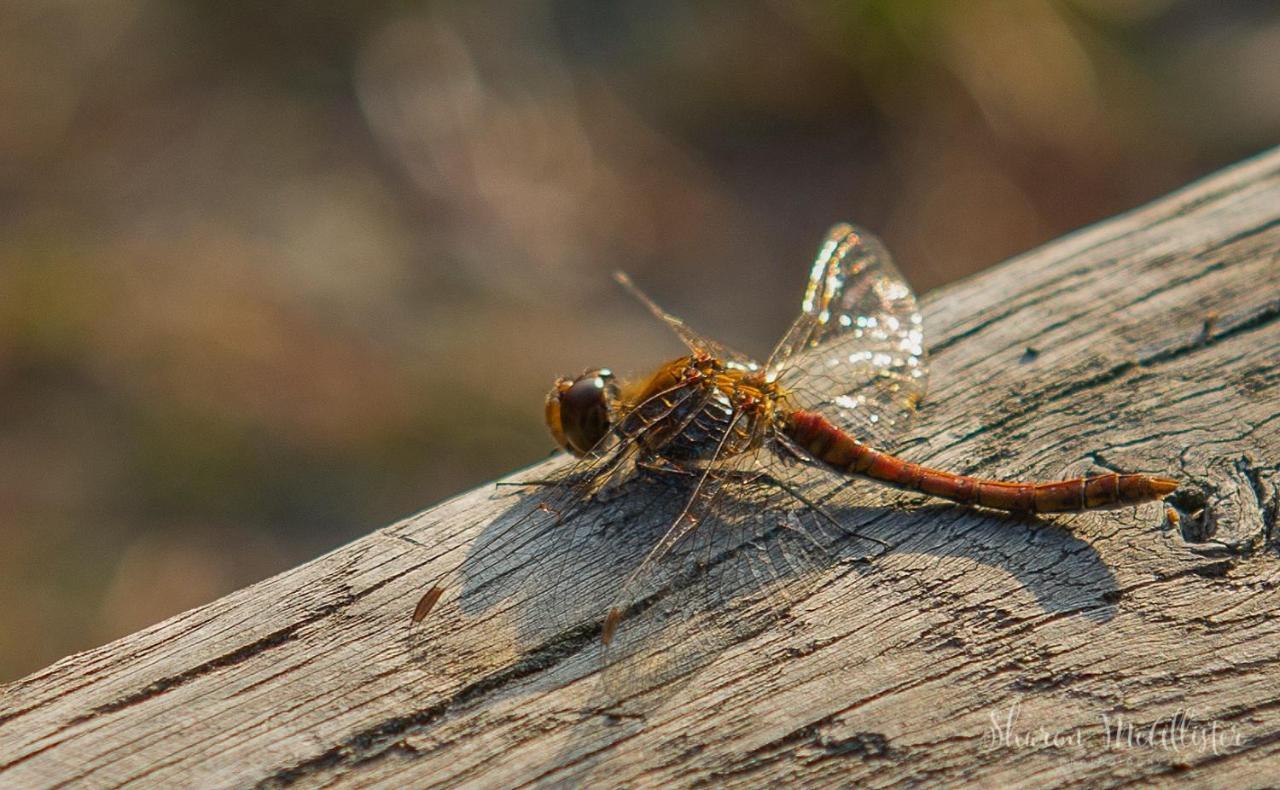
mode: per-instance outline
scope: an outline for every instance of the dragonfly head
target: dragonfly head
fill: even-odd
[[[578,457],[587,455],[604,439],[612,425],[615,404],[618,398],[618,386],[612,372],[604,367],[587,371],[574,379],[560,378],[546,399],[546,422],[555,440],[564,450]]]

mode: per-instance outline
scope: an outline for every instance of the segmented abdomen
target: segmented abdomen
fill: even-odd
[[[1053,513],[1122,507],[1157,500],[1173,491],[1179,485],[1172,479],[1145,475],[1112,473],[1052,482],[1005,482],[955,474],[922,466],[868,447],[842,431],[821,415],[813,412],[797,411],[787,415],[787,434],[817,459],[841,472],[863,476],[899,487],[962,503],[1015,512]]]

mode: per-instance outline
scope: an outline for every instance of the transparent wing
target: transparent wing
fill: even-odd
[[[689,492],[678,515],[619,589],[604,620],[602,636],[606,646],[606,684],[615,698],[685,676],[708,662],[726,646],[771,626],[797,601],[808,595],[832,560],[831,546],[851,534],[833,519],[814,510],[802,492],[814,481],[827,481],[828,477],[805,465],[783,466],[779,451],[766,436],[772,427],[763,421],[748,420],[739,413],[728,420],[711,459],[703,467],[686,471]]]
[[[657,318],[668,326],[693,353],[701,352],[737,367],[748,370],[758,370],[758,364],[747,356],[705,336],[690,327],[681,319],[665,311],[636,285],[625,272],[615,271],[613,277],[618,283],[643,305]]]
[[[863,556],[872,544],[849,540],[857,535],[790,493],[792,486],[803,486],[802,474],[825,483],[828,477],[798,464],[779,479],[769,451],[758,456],[749,452],[724,460],[699,481],[670,530],[621,588],[606,619],[605,632],[616,629],[605,649],[604,687],[610,699],[622,700],[690,678],[694,672],[710,663],[723,650],[777,625],[799,602],[811,595],[842,555],[852,551]]]
[[[922,317],[912,290],[892,262],[883,244],[870,233],[844,223],[831,228],[814,262],[802,306],[802,312],[773,351],[766,366],[769,376],[791,393],[787,408],[819,411],[856,437],[888,448],[925,394],[927,378]]]
[[[634,420],[620,422],[601,443],[609,448],[570,463],[524,496],[477,537],[463,558],[437,576],[433,585],[426,590],[413,614],[413,622],[424,621],[446,592],[460,594],[461,610],[473,614],[499,609],[512,611],[528,642],[545,636],[550,629],[562,630],[581,623],[589,612],[571,596],[556,595],[555,587],[565,579],[581,580],[598,575],[604,580],[625,576],[625,569],[611,566],[615,560],[626,561],[626,551],[609,549],[601,524],[625,514],[626,518],[648,517],[643,508],[631,513],[627,496],[613,497],[613,492],[634,491],[629,484],[641,445],[635,438],[649,427]],[[652,418],[657,421],[696,398],[705,397],[696,388],[680,387],[652,396],[669,404]],[[674,514],[653,507],[654,517],[670,520]],[[589,611],[590,618],[598,618],[598,603]],[[644,496],[632,496],[629,502],[641,502]],[[631,547],[631,557],[640,549]]]

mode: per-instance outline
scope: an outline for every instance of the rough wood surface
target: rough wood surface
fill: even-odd
[[[610,701],[600,693],[599,622],[529,640],[519,607],[472,610],[449,598],[416,637],[407,628],[408,612],[439,569],[457,559],[520,491],[486,486],[377,532],[302,566],[101,648],[74,655],[4,688],[0,712],[0,784],[378,785],[567,783],[650,784],[799,779],[814,782],[1136,783],[1170,776],[1216,786],[1274,784],[1280,781],[1280,562],[1273,540],[1280,492],[1280,151],[1273,151],[1130,214],[1065,238],[925,299],[934,384],[904,456],[946,468],[995,476],[1047,476],[1104,468],[1171,474],[1184,480],[1181,527],[1171,526],[1160,504],[1045,523],[947,506],[865,483],[854,492],[880,515],[863,529],[894,548],[868,565],[838,565],[775,626],[728,646],[682,681]],[[547,580],[547,593],[592,600],[592,580],[587,574]],[[1102,716],[1136,725],[1119,743],[1105,741]]]

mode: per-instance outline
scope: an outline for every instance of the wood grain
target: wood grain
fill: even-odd
[[[593,575],[564,573],[536,593],[585,602],[576,628],[527,623],[536,611],[499,600],[482,608],[450,591],[418,632],[407,627],[417,597],[521,496],[513,487],[484,486],[263,582],[5,686],[0,704],[0,784],[377,785],[583,783],[655,785],[796,780],[818,783],[968,782],[986,784],[1143,783],[1173,777],[1206,787],[1280,783],[1280,557],[1275,546],[1280,474],[1280,155],[1277,149],[1142,209],[1076,233],[925,298],[934,384],[903,455],[917,462],[981,476],[1050,478],[1110,470],[1169,474],[1187,482],[1175,496],[1181,525],[1169,524],[1162,504],[1041,522],[950,506],[862,482],[849,490],[865,518],[858,528],[893,547],[872,562],[834,564],[775,624],[720,646],[678,681],[630,685],[620,700],[603,684]],[[1102,717],[1134,723],[1137,741],[1106,744]],[[731,607],[709,606],[700,616],[707,624],[738,616]],[[1017,737],[1002,741],[999,730],[1011,721]],[[1198,737],[1216,725],[1218,741]]]

